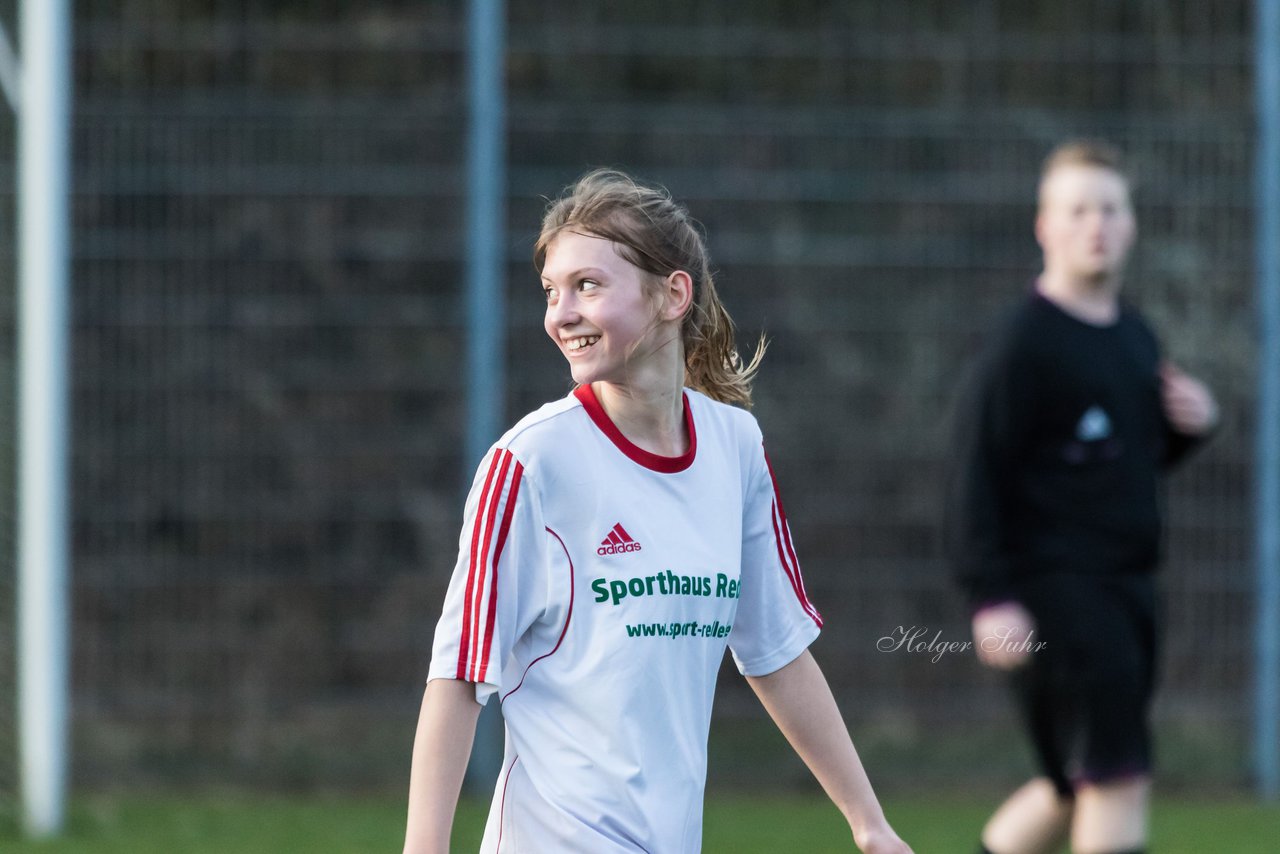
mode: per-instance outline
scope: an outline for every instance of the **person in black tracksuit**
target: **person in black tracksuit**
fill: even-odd
[[[1045,256],[1045,272],[989,342],[958,405],[948,510],[948,545],[954,570],[973,614],[974,646],[984,664],[1008,671],[1043,774],[1016,791],[984,827],[981,850],[998,854],[1053,852],[1069,834],[1076,854],[1143,851],[1152,757],[1147,713],[1155,683],[1158,625],[1153,576],[1159,560],[1161,529],[1159,483],[1162,472],[1203,441],[1217,423],[1217,405],[1205,385],[1161,359],[1157,338],[1136,311],[1119,300],[1121,273],[1136,231],[1125,178],[1114,150],[1101,143],[1073,142],[1054,149],[1042,173],[1036,233]]]

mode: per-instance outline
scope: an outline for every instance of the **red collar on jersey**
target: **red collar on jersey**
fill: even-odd
[[[661,473],[677,473],[685,470],[694,462],[697,446],[696,432],[687,394],[683,394],[684,417],[689,437],[689,447],[685,454],[675,457],[662,456],[642,449],[626,438],[605,412],[589,383],[578,387],[573,392],[597,427],[630,459],[640,465]]]

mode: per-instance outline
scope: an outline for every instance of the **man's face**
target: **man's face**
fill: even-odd
[[[1066,164],[1056,168],[1045,177],[1040,187],[1040,207],[1036,225],[1036,236],[1043,250],[1046,271],[1064,275],[1074,280],[1096,282],[1114,278],[1121,272],[1136,235],[1136,225],[1130,201],[1127,180],[1108,168],[1082,164]]]

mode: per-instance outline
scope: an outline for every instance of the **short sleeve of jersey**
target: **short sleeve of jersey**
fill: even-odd
[[[788,664],[801,654],[818,635],[822,623],[820,614],[809,600],[774,476],[762,446],[757,445],[743,510],[743,533],[740,601],[728,642],[739,672],[748,676],[767,675]]]
[[[501,690],[503,667],[516,641],[544,612],[547,600],[546,537],[537,490],[525,475],[524,467],[509,449],[494,447],[480,464],[467,499],[457,558],[434,639],[428,680],[442,678],[476,683],[476,700],[483,704],[493,692]]]

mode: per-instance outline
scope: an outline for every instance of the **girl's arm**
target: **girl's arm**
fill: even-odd
[[[771,717],[849,823],[856,845],[866,854],[910,854],[910,849],[893,831],[884,816],[825,679],[810,653],[806,650],[792,662],[771,674],[746,678]]]
[[[477,721],[482,707],[477,703],[474,683],[449,679],[432,679],[426,686],[413,748],[406,836],[404,854],[448,854],[452,824],[462,782],[469,758]]]

